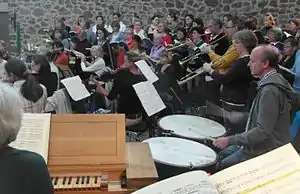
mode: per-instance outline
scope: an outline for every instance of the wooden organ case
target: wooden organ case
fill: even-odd
[[[73,114],[71,115],[52,115],[51,120],[51,124],[48,159],[48,166],[55,192],[55,194],[90,194],[105,193],[124,194],[131,193],[143,187],[156,182],[158,177],[155,165],[148,144],[144,143],[125,143],[125,116],[117,114],[113,115],[79,115]]]

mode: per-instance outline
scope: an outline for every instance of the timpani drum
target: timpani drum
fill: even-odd
[[[183,173],[193,170],[204,170],[209,172],[213,171],[218,158],[216,152],[210,148],[200,143],[190,140],[172,137],[155,137],[142,141],[149,143],[150,149],[157,168],[158,173],[161,180],[167,178]]]
[[[159,120],[158,125],[161,129],[168,131],[169,131],[171,136],[179,137],[188,139],[200,142],[201,143],[208,144],[208,142],[212,142],[208,139],[215,138],[217,138],[225,135],[226,131],[225,127],[220,124],[219,123],[209,119],[201,117],[189,115],[171,115],[164,117]]]

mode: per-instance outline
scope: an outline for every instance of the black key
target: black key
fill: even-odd
[[[64,176],[62,184],[65,185],[67,178],[65,177]]]
[[[98,182],[98,178],[100,177],[95,176],[94,184],[97,184]]]
[[[85,182],[85,177],[83,175],[81,182],[81,184],[85,184],[85,183],[84,180]]]
[[[80,177],[77,177],[76,182],[76,184],[79,184],[80,181]]]
[[[70,185],[72,181],[72,177],[69,177],[68,181],[68,185]]]
[[[90,182],[90,178],[91,177],[87,176],[87,184],[91,183]]]
[[[59,179],[57,178],[55,178],[54,185],[57,185]]]

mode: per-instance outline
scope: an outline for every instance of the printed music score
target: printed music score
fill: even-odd
[[[138,68],[139,68],[142,73],[146,78],[149,82],[153,83],[157,81],[159,79],[149,66],[145,60],[141,60],[136,62],[135,63]]]
[[[207,173],[203,171],[194,171],[180,175],[167,179],[146,187],[138,191],[131,193],[134,194],[217,194],[219,193],[215,187],[209,180]]]
[[[23,116],[20,130],[17,137],[15,141],[10,144],[10,146],[15,148],[29,151],[34,152],[40,154],[45,160],[47,164],[49,138],[50,126],[51,114],[38,114],[24,113]]]
[[[152,83],[148,81],[144,81],[146,82],[141,82],[134,85],[133,86],[135,90],[135,91],[139,98],[148,116],[151,116],[157,113],[166,108],[166,107]]]
[[[219,190],[220,194],[249,194],[247,193],[256,194],[266,193],[279,194],[288,193],[290,194],[299,193],[299,186],[298,182],[300,179],[300,157],[291,144],[288,144],[268,153],[263,155],[244,162],[226,169],[211,176],[211,180],[215,183],[217,189]]]
[[[61,82],[66,88],[70,96],[74,101],[78,101],[88,97],[90,96],[90,94],[83,83],[79,76],[76,76],[72,77],[66,78],[62,80],[61,81]]]

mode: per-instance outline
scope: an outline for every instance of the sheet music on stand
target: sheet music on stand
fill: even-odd
[[[150,81],[144,81],[146,82],[141,82],[134,85],[133,86],[146,112],[149,117],[157,113],[166,108],[166,107],[155,88]]]
[[[156,82],[159,79],[149,66],[145,60],[141,60],[134,63],[136,64],[136,65],[141,71],[146,78],[146,79],[152,83]]]
[[[70,96],[74,101],[78,101],[88,97],[90,96],[90,94],[83,83],[79,76],[73,76],[75,77],[71,77],[61,80],[61,82],[66,88]]]
[[[51,114],[38,114],[24,113],[23,115],[21,127],[19,132],[15,141],[10,144],[10,146],[15,148],[29,151],[34,152],[40,154],[44,159],[47,164],[48,154],[49,138],[50,128]]]

